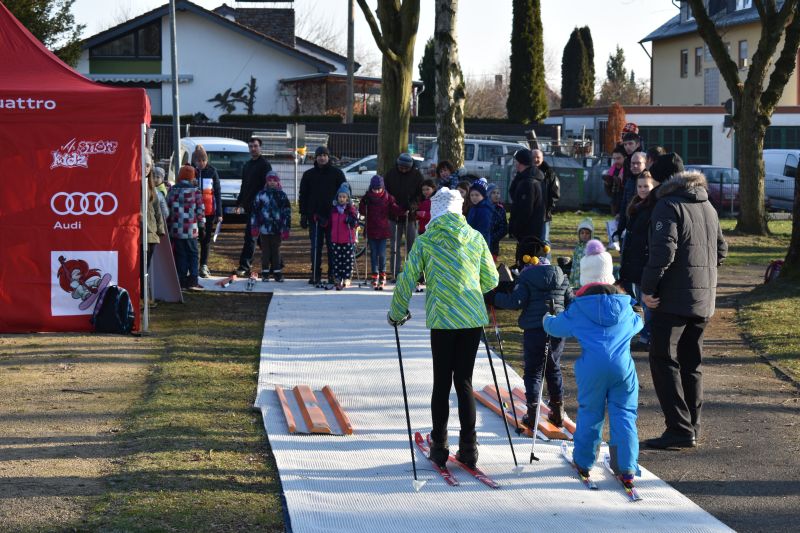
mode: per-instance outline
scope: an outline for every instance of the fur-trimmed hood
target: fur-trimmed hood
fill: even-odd
[[[657,196],[659,199],[669,196],[681,196],[697,202],[708,201],[707,183],[706,178],[701,172],[695,171],[684,171],[675,175],[660,186],[657,191]]]

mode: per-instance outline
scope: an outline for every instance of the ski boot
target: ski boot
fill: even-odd
[[[339,280],[335,285],[335,289],[338,291],[344,290],[345,286],[344,280]]]
[[[282,272],[279,268],[279,270],[276,270],[273,272],[274,276],[274,281],[278,282],[282,282],[284,281],[284,277]]]
[[[207,265],[206,266],[205,264],[200,266],[199,273],[199,277],[203,278],[207,278],[210,277],[210,271]]]
[[[437,442],[431,439],[431,443],[429,455],[429,459],[443,469],[445,467],[449,456],[449,449],[447,441]]]
[[[527,412],[522,418],[521,423],[525,426],[533,431],[537,430],[534,426],[536,422],[536,415],[538,408],[538,403],[527,403]]]
[[[379,277],[378,288],[379,290],[383,290],[386,284],[386,281],[387,277],[385,272],[381,272]]]
[[[554,426],[559,427],[563,427],[563,421],[566,416],[563,406],[563,400],[559,399],[551,399],[549,403],[550,412],[547,418]]]
[[[266,270],[262,270],[261,273],[261,281],[264,282],[268,282],[269,280],[269,276],[270,272]]]
[[[455,456],[457,460],[472,469],[476,466],[479,454],[477,446],[476,437],[474,432],[470,438],[461,438],[459,442],[459,449]]]
[[[379,290],[378,287],[379,281],[379,277],[377,273],[372,273],[371,276],[371,285],[374,290]]]

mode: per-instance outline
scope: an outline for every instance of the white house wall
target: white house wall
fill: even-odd
[[[259,114],[288,114],[293,104],[280,95],[279,79],[309,74],[318,72],[316,67],[279,50],[272,48],[192,13],[177,12],[178,73],[194,75],[192,82],[179,84],[179,102],[181,115],[201,112],[215,120],[222,113],[208,99],[230,88],[236,91],[249,82],[251,74],[256,78],[257,88],[254,113]],[[162,17],[162,73],[170,74],[170,42],[169,17]],[[162,83],[162,114],[172,114],[172,83]],[[238,104],[235,113],[245,114],[244,105]]]

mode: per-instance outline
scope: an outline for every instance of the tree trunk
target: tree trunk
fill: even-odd
[[[781,278],[787,278],[800,279],[800,167],[798,167],[798,171],[795,177],[794,194],[794,202],[792,214],[792,232],[790,244],[781,273]]]
[[[436,0],[436,14],[434,39],[436,66],[436,121],[438,152],[438,160],[449,160],[455,168],[460,168],[464,162],[464,109],[466,94],[463,76],[458,57],[456,30],[456,18],[459,0]]]
[[[407,53],[403,56],[406,60],[399,63],[390,60],[384,55],[382,62],[381,105],[379,116],[378,139],[378,161],[377,166],[379,173],[384,174],[395,166],[397,157],[408,149],[408,137],[411,112],[411,95],[413,60],[413,41]]]
[[[763,147],[765,136],[766,126],[759,115],[758,106],[753,103],[742,102],[741,110],[736,111],[736,130],[738,150],[738,166],[740,173],[739,193],[740,209],[736,229],[741,232],[756,235],[768,235],[768,227],[764,203],[765,199],[764,180],[765,171],[763,157]]]

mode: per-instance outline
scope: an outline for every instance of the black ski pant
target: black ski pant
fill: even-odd
[[[476,438],[475,428],[476,420],[475,400],[473,394],[472,377],[475,360],[481,336],[482,327],[452,330],[432,329],[430,335],[433,365],[433,388],[431,402],[432,424],[431,438],[435,443],[446,442],[448,421],[450,408],[449,401],[451,387],[455,384],[460,424],[460,445],[474,445]]]
[[[692,437],[699,438],[703,395],[702,372],[701,368],[704,331],[708,323],[707,319],[664,313],[653,310],[650,327],[651,331],[649,359],[651,372],[655,390],[665,419],[666,434],[678,437]]]
[[[215,228],[214,216],[210,215],[206,219],[205,227],[203,235],[199,240],[200,246],[200,265],[207,265],[213,235]]]
[[[280,234],[261,234],[259,240],[259,244],[262,252],[261,256],[262,268],[262,273],[267,272],[275,273],[276,272],[281,273],[282,269],[282,262],[280,252],[281,248],[282,238]]]
[[[240,255],[239,264],[239,269],[250,271],[254,255],[257,242],[259,237],[251,235],[250,213],[246,213],[247,221],[244,232],[243,247]]]

